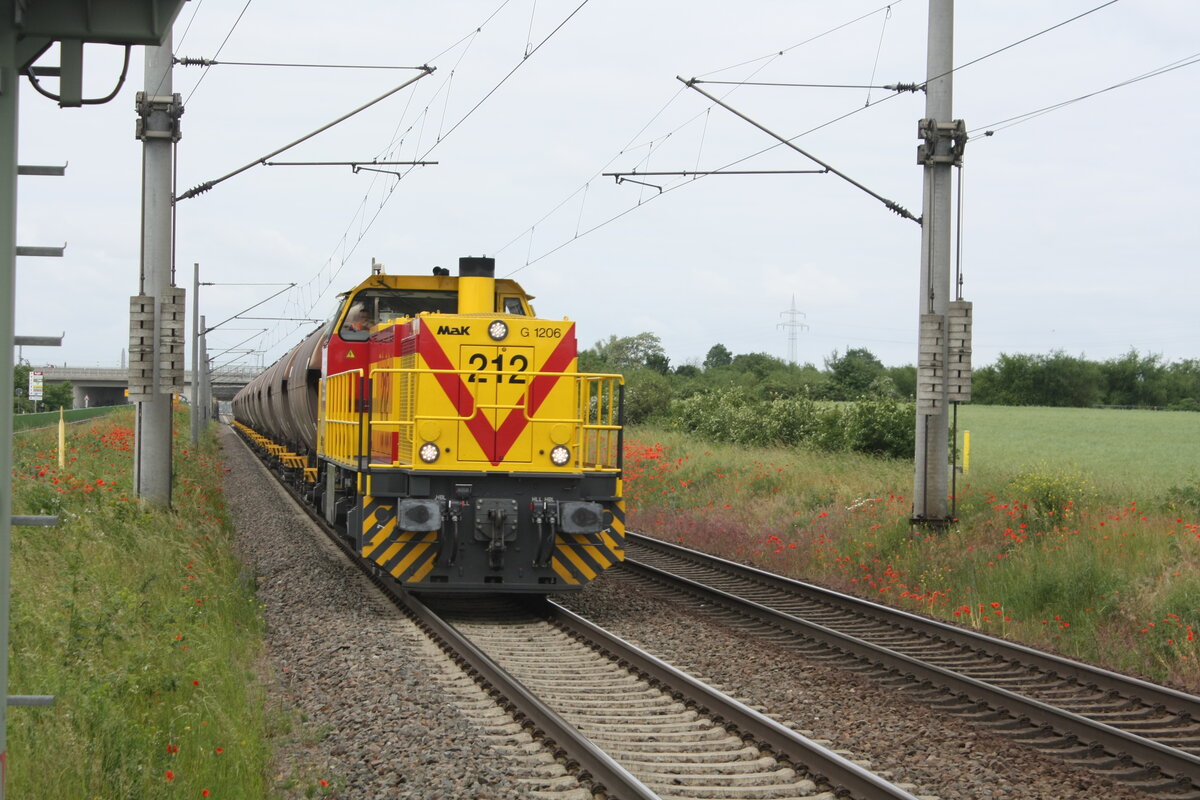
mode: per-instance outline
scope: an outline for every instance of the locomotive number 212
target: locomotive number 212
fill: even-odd
[[[499,354],[489,360],[486,354],[477,352],[469,355],[467,363],[476,370],[467,377],[467,383],[485,383],[489,381],[486,375],[481,374],[490,364],[494,365],[497,378],[497,382],[503,382],[505,373],[504,364],[504,354]],[[525,384],[526,380],[521,374],[528,370],[528,360],[524,355],[515,354],[508,356],[508,384]]]

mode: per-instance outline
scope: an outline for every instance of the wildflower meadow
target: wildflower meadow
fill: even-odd
[[[987,407],[972,410],[974,425],[988,433],[987,462],[956,478],[955,519],[945,530],[910,525],[913,462],[847,453],[819,453],[798,449],[718,445],[664,429],[633,429],[626,435],[626,491],[630,529],[788,576],[937,617],[1197,692],[1200,686],[1200,473],[1179,466],[1200,451],[1200,415],[1178,412],[1114,412],[1099,420],[1087,410],[1074,455],[1066,432],[1051,451],[1039,445],[1039,409],[1024,409],[1034,420],[1018,429],[989,428]],[[1121,447],[1139,451],[1155,441],[1183,449],[1163,458],[1123,456]]]
[[[189,445],[186,411],[176,411],[173,510],[143,508],[132,490],[133,414],[129,408],[69,427],[64,467],[58,467],[56,430],[35,430],[14,435],[13,497],[15,514],[59,515],[59,526],[13,528],[9,693],[54,695],[53,706],[9,708],[8,790],[17,798],[239,798],[267,796],[268,716],[255,668],[261,649],[261,617],[252,592],[231,550],[232,530],[222,496],[222,471],[216,439],[210,431],[197,449]]]

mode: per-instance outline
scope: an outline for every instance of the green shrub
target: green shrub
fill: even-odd
[[[744,391],[738,388],[696,394],[680,400],[676,400],[672,405],[672,416],[674,426],[681,430],[689,431],[707,439],[728,442],[733,441],[727,428],[723,424],[726,407],[734,407],[740,400],[743,404],[750,401]]]
[[[1091,493],[1091,486],[1085,477],[1077,471],[1056,470],[1045,464],[1018,473],[1010,482],[1008,488],[1014,495],[1027,503],[1035,518],[1045,521],[1070,518],[1076,515],[1079,509]]]
[[[795,444],[811,440],[815,434],[820,407],[807,396],[776,397],[769,402],[764,422],[771,432],[770,438],[772,443]]]
[[[848,405],[844,422],[848,449],[867,454],[900,458],[910,458],[915,450],[915,408],[912,403],[902,402],[893,398],[865,399]]]
[[[813,432],[810,442],[817,449],[828,452],[839,452],[849,450],[843,412],[840,406],[834,405],[828,405],[819,408],[814,420]]]
[[[837,405],[819,404],[806,395],[758,399],[741,386],[691,396],[674,402],[671,408],[672,421],[676,428],[712,441],[757,446],[799,446],[831,452],[850,451],[893,457],[911,457],[914,449],[914,405],[891,398],[869,399]]]
[[[628,374],[624,400],[625,419],[627,424],[639,424],[665,414],[670,405],[672,391],[667,379],[658,373],[648,369],[639,369]]]
[[[1187,508],[1200,513],[1200,481],[1193,477],[1192,482],[1188,484],[1173,486],[1167,489],[1167,506],[1173,510],[1180,510]]]

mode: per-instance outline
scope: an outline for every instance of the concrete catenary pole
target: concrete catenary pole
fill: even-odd
[[[199,347],[200,327],[198,310],[199,306],[198,290],[199,286],[199,264],[194,262],[192,298],[192,330],[191,345],[192,349],[191,370],[191,405],[190,409],[191,427],[191,445],[198,444],[201,422],[199,399],[200,395],[199,384]]]
[[[169,132],[174,122],[167,111],[156,110],[144,116],[144,125],[149,133],[143,138],[143,171],[142,246],[139,294],[155,298],[154,377],[149,390],[137,404],[134,480],[136,494],[144,501],[160,506],[169,506],[171,501],[172,455],[172,399],[170,391],[160,392],[161,377],[160,356],[162,334],[161,311],[171,285],[173,174],[173,142],[170,135],[153,135]],[[145,58],[145,93],[147,98],[166,97],[172,94],[172,37],[169,33],[161,47],[147,47]]]
[[[926,111],[920,127],[925,140],[919,310],[922,341],[918,355],[918,404],[917,408],[913,505],[913,521],[946,522],[948,513],[949,470],[948,457],[949,410],[947,365],[949,357],[947,339],[944,333],[930,332],[928,323],[937,324],[936,318],[946,320],[951,288],[951,244],[952,138],[944,133],[952,121],[953,0],[929,0],[927,59]]]
[[[200,331],[198,343],[198,370],[196,377],[199,388],[196,411],[200,418],[202,424],[206,426],[209,419],[209,408],[211,401],[209,378],[209,362],[207,350],[206,335],[207,334],[205,317],[200,316]]]

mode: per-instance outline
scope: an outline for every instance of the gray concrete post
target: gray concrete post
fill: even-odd
[[[190,410],[191,424],[191,443],[195,446],[198,442],[201,423],[198,404],[200,392],[198,387],[199,375],[199,318],[198,314],[199,302],[198,296],[199,278],[199,263],[194,263],[193,279],[192,306],[192,327],[191,348],[192,352],[191,369],[191,392],[190,396],[191,406]]]
[[[212,400],[210,378],[210,363],[207,351],[205,317],[200,317],[199,358],[199,370],[197,374],[199,389],[198,399],[201,424],[206,427],[211,417],[210,409]]]
[[[951,292],[951,162],[942,161],[924,165],[919,314],[939,314],[945,319]],[[916,422],[915,469],[913,504],[913,520],[946,521],[948,514],[949,468],[948,459],[949,410],[948,395],[948,338],[941,336],[940,371],[940,398],[936,409],[923,409],[918,405]],[[945,124],[952,121],[953,26],[954,0],[929,0],[927,58],[926,119]],[[939,156],[950,155],[951,140],[940,136],[934,153]]]
[[[139,293],[155,297],[155,317],[153,358],[154,380],[151,393],[137,404],[134,479],[136,493],[145,502],[170,507],[172,472],[172,400],[170,392],[160,393],[160,341],[162,336],[161,307],[171,283],[173,191],[172,179],[173,141],[169,136],[147,136],[143,141],[143,177],[142,251]],[[145,90],[147,97],[169,96],[172,92],[172,38],[169,33],[161,47],[147,47],[145,58]],[[164,112],[156,112],[146,118],[145,127],[156,132],[170,130],[171,121]]]

